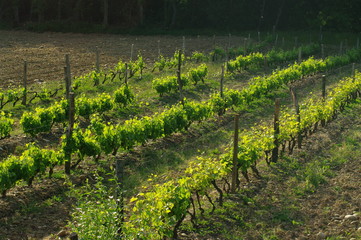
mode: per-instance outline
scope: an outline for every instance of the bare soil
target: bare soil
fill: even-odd
[[[24,70],[24,61],[28,61],[28,81],[33,82],[55,81],[63,79],[65,62],[65,54],[70,54],[72,76],[78,76],[90,71],[95,65],[96,60],[95,53],[98,48],[100,55],[100,64],[102,68],[111,68],[121,59],[127,62],[131,57],[131,50],[133,44],[133,60],[135,60],[138,53],[142,54],[146,61],[151,62],[157,59],[159,52],[163,55],[168,57],[173,55],[176,49],[183,49],[183,37],[179,36],[141,36],[119,35],[89,34],[57,33],[35,33],[20,31],[0,31],[0,87],[7,88],[13,86],[18,86],[22,82]],[[209,52],[213,49],[214,45],[225,47],[230,41],[231,46],[239,46],[243,43],[244,38],[235,36],[229,37],[218,36],[214,37],[200,36],[192,37],[185,37],[185,50],[186,54],[190,54],[194,51],[205,52]]]

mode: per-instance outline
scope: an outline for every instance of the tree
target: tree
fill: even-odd
[[[103,27],[107,27],[108,26],[108,22],[109,8],[109,0],[103,0]]]

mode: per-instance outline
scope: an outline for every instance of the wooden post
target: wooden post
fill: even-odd
[[[260,32],[258,30],[258,42],[261,42]]]
[[[322,75],[322,101],[324,102],[326,99],[326,76],[324,75]],[[321,126],[324,127],[326,125],[326,121],[322,119],[321,122]]]
[[[299,107],[298,100],[296,93],[294,89],[295,88],[290,87],[290,90],[292,98],[294,105],[297,118],[298,125],[298,129],[300,130],[300,126],[301,120]],[[301,149],[302,147],[302,134],[299,132],[297,136],[297,138],[298,148]]]
[[[100,60],[99,51],[100,50],[96,49],[96,71],[99,72],[100,70]]]
[[[24,68],[23,81],[24,95],[23,93],[22,105],[26,105],[27,99],[27,61],[24,61]]]
[[[319,32],[320,36],[320,43],[324,42],[323,41],[323,36],[322,29],[322,25],[320,25],[320,34]]]
[[[231,193],[235,193],[238,183],[238,167],[239,169],[238,162],[238,144],[239,126],[239,116],[238,113],[235,117],[234,130],[233,152],[233,157],[232,174]]]
[[[298,55],[298,62],[300,63],[302,60],[302,50],[303,49],[299,48]]]
[[[73,92],[70,92],[69,95],[68,104],[69,102],[69,123],[68,128],[66,134],[66,141],[69,143],[71,140],[73,132],[74,123],[75,109],[75,97]],[[71,163],[71,152],[66,152],[65,155],[65,173],[69,175],[70,175]]]
[[[295,48],[299,47],[298,46],[298,37],[295,37]]]
[[[68,78],[67,72],[67,68],[65,65],[64,69],[64,73],[65,89],[65,95],[66,99],[69,99],[69,90],[70,90]]]
[[[126,86],[128,83],[128,63],[125,63],[125,67],[124,80]]]
[[[354,81],[355,79],[355,74],[356,76],[355,69],[355,63],[352,63],[352,77]]]
[[[124,221],[124,202],[123,187],[124,171],[124,167],[122,159],[116,158],[116,172],[117,188],[117,192],[118,206],[117,204],[118,209],[119,217],[121,220],[119,224],[118,232],[117,232],[119,236],[122,236],[122,225]]]
[[[183,40],[182,49],[183,53],[185,54],[186,43],[185,42],[185,36],[183,36],[182,39]]]
[[[275,46],[277,46],[278,42],[278,35],[277,33],[275,40]]]
[[[70,58],[69,54],[66,54],[65,57],[66,66],[65,70],[66,78],[65,76],[66,86],[66,95],[67,99],[69,98],[69,94],[71,90],[71,73],[70,62]]]
[[[326,76],[324,75],[322,75],[322,99],[325,100],[326,98]]]
[[[158,57],[159,59],[161,55],[160,44],[160,40],[157,41],[158,53]]]
[[[279,145],[278,136],[280,131],[279,128],[279,124],[280,106],[280,100],[281,99],[277,98],[275,99],[275,103],[274,122],[274,145],[275,145],[272,151],[271,161],[275,163],[276,162],[278,161]]]
[[[223,97],[223,86],[224,76],[225,68],[224,64],[222,64],[221,69],[221,73],[220,88],[220,95],[222,99]]]
[[[183,86],[181,78],[181,73],[182,57],[182,52],[183,51],[179,50],[178,55],[178,63],[177,76],[178,86],[180,97],[181,102],[184,103],[183,93],[182,88]]]

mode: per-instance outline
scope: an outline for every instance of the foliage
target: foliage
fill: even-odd
[[[235,60],[227,61],[227,70],[232,73],[239,72],[239,73],[253,66],[259,67],[265,64],[265,60],[269,64],[281,63],[293,60],[297,58],[300,50],[303,56],[309,56],[315,53],[319,50],[319,46],[315,44],[312,44],[304,46],[289,51],[277,50],[273,49],[265,54],[260,53],[258,52],[252,53],[248,55],[242,55],[238,56]]]
[[[72,221],[69,221],[68,225],[73,231],[77,233],[80,239],[101,239],[105,240],[118,238],[118,231],[121,225],[121,218],[119,206],[120,201],[107,187],[103,185],[103,179],[97,175],[95,185],[93,186],[88,183],[79,190],[72,189],[72,196],[77,198],[77,202],[76,207],[72,214]]]
[[[27,181],[30,186],[32,181],[37,174],[43,174],[47,168],[51,169],[55,167],[54,166],[62,163],[62,155],[52,150],[42,149],[39,148],[33,144],[28,144],[25,151],[23,152],[21,156],[10,156],[6,159],[0,163],[0,192],[4,192],[9,189],[13,187],[20,180]]]
[[[0,139],[5,138],[10,136],[10,132],[12,131],[13,127],[14,121],[11,117],[11,115],[7,114],[4,112],[0,111]]]
[[[131,213],[125,224],[124,235],[130,239],[162,239],[166,237],[170,238],[174,237],[174,232],[179,221],[182,221],[187,213],[187,209],[191,206],[190,198],[197,190],[198,193],[205,193],[215,180],[220,180],[231,172],[232,160],[232,150],[217,159],[198,158],[196,161],[191,161],[183,176],[176,180],[172,180],[168,181],[163,184],[157,184],[153,186],[152,190],[145,193],[140,193],[129,201],[133,207]],[[301,124],[298,125],[296,117],[291,114],[284,113],[281,118],[280,139],[281,143],[289,140],[288,136],[294,135],[309,130],[311,126],[322,120],[327,120],[334,116],[343,104],[349,103],[357,97],[356,93],[361,85],[361,76],[359,73],[355,79],[349,78],[342,81],[336,86],[326,101],[321,100],[306,105],[301,112]],[[274,148],[274,137],[273,126],[269,126],[262,124],[241,133],[239,142],[238,159],[240,169],[245,172],[260,159],[266,156],[266,153]],[[316,185],[320,183],[323,179],[318,178],[318,174],[308,174],[307,180],[309,184]],[[310,117],[316,114],[318,117]],[[311,124],[304,124],[307,122]]]

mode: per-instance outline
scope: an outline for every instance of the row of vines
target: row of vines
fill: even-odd
[[[212,185],[219,193],[218,201],[221,205],[223,192],[219,186],[219,181],[226,181],[232,170],[232,150],[217,158],[205,158],[201,157],[190,163],[183,176],[178,179],[169,181],[160,185],[155,185],[151,191],[139,194],[129,201],[132,207],[128,219],[124,222],[123,231],[125,239],[161,239],[165,237],[176,238],[178,228],[188,213],[194,218],[195,209],[190,212],[190,208],[195,208],[195,201],[204,195],[215,208],[214,202],[209,195]],[[306,137],[308,133],[315,131],[322,121],[329,122],[344,110],[345,106],[352,103],[360,96],[361,74],[357,73],[355,77],[343,79],[330,93],[326,99],[310,100],[300,108],[300,123],[297,115],[291,110],[285,109],[279,121],[280,125],[280,131],[276,136],[272,126],[262,124],[242,133],[239,142],[239,149],[237,155],[239,170],[245,173],[251,168],[256,171],[256,161],[267,158],[269,152],[275,148],[274,139],[277,137],[282,146],[288,144],[294,146],[298,133]],[[281,147],[278,151],[285,149]]]
[[[151,117],[138,118],[128,120],[123,124],[113,125],[104,123],[98,118],[92,118],[90,126],[86,129],[76,128],[75,133],[70,139],[63,137],[64,140],[58,154],[54,154],[62,160],[52,161],[46,161],[48,166],[54,166],[50,162],[63,163],[64,152],[69,153],[78,153],[81,159],[85,156],[91,156],[95,157],[99,156],[102,152],[107,154],[111,153],[115,155],[120,148],[127,150],[132,148],[138,144],[144,144],[147,140],[160,138],[182,130],[188,129],[192,122],[204,120],[215,114],[223,114],[228,108],[235,107],[239,109],[245,108],[262,96],[267,94],[274,90],[303,77],[310,74],[346,64],[355,61],[361,57],[361,50],[354,49],[349,51],[346,55],[341,56],[329,57],[324,60],[316,60],[312,58],[300,63],[296,63],[285,69],[276,71],[268,77],[257,77],[250,81],[249,86],[240,91],[232,90],[225,91],[223,97],[218,94],[214,94],[208,101],[199,103],[191,101],[187,101],[173,106],[161,113],[158,113]],[[1,163],[0,189],[5,195],[5,191],[14,186],[19,179],[15,176],[14,172],[20,172],[19,176],[29,176],[13,166],[19,167],[28,165],[19,160],[13,161],[11,156]],[[39,127],[49,127],[56,121],[64,120],[66,115],[66,106],[53,105],[54,112],[43,110],[43,115],[47,116],[48,121],[39,124]],[[33,175],[39,174],[40,170],[35,169]],[[41,119],[42,113],[38,117],[34,117]],[[64,100],[62,104],[67,104]]]

